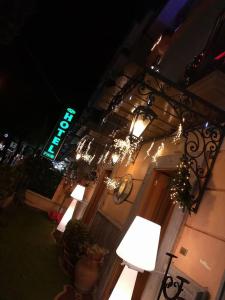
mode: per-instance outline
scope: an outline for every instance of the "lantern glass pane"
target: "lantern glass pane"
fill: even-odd
[[[133,127],[133,130],[132,135],[138,138],[139,137],[140,137],[146,128],[150,123],[150,119],[145,117],[145,115],[141,114],[139,115],[138,115],[135,121],[135,123]]]

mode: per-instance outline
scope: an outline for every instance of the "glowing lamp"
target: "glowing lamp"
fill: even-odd
[[[71,197],[74,198],[71,202],[69,206],[66,211],[57,227],[57,230],[61,232],[64,232],[67,224],[71,219],[73,215],[77,202],[78,201],[82,201],[84,196],[85,188],[84,186],[78,184],[75,188],[71,194]]]
[[[79,160],[81,158],[81,154],[79,153],[77,153],[76,156],[76,160]]]
[[[72,193],[71,192],[71,197],[79,201],[82,201],[83,199],[84,194],[85,190],[85,187],[81,185],[78,184],[74,189]]]
[[[118,162],[119,158],[119,154],[115,152],[111,155],[113,156],[111,157],[113,165],[114,165]]]
[[[125,266],[110,297],[109,300],[116,300],[121,299],[126,300],[130,300],[132,296],[133,290],[138,272],[149,271],[153,271],[155,267],[159,241],[161,226],[141,217],[137,216],[134,220],[124,237],[116,251],[117,255],[121,257]]]
[[[130,128],[130,136],[135,139],[139,138],[143,133],[146,128],[152,123],[154,119],[158,118],[157,117],[156,113],[151,109],[151,105],[152,105],[154,99],[151,95],[147,104],[147,106],[139,106],[135,109],[133,113],[134,115]]]

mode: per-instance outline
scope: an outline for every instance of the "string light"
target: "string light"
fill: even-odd
[[[77,148],[76,153],[80,153],[82,150],[87,140],[87,137],[86,136],[82,138],[79,142],[77,146]]]
[[[185,155],[183,155],[178,165],[177,166],[177,172],[173,179],[172,180],[170,190],[170,198],[173,202],[173,204],[178,204],[180,208],[184,211],[187,209],[190,213],[192,210],[191,191],[190,176],[190,165],[191,163]]]
[[[162,38],[162,33],[153,45],[151,49],[151,51],[153,51],[155,47],[159,44]]]
[[[52,163],[54,168],[55,169],[61,172],[61,171],[65,170],[66,166],[67,168],[67,163],[64,161],[57,162],[53,161]]]
[[[181,122],[178,127],[178,129],[173,139],[173,143],[176,144],[179,142],[183,133],[183,128]]]
[[[89,164],[91,164],[91,163],[95,157],[95,155],[92,155],[85,153],[81,155],[83,156],[81,157],[82,159],[83,160]]]
[[[150,146],[146,152],[146,155],[144,159],[147,159],[145,158],[150,157],[150,153],[155,143],[155,141],[153,141]]]
[[[2,151],[5,147],[6,146],[2,143],[0,143],[0,151]]]
[[[164,146],[165,148],[163,141],[160,146],[158,148],[156,152],[152,157],[152,162],[157,163],[157,159],[161,154],[164,149]]]
[[[104,155],[105,154],[101,154],[101,155],[98,160],[97,163],[98,164],[100,164],[102,162]]]
[[[89,152],[92,144],[94,140],[94,138],[92,138],[89,142],[85,151],[83,152],[85,145],[88,141],[86,136],[80,140],[80,141],[77,146],[76,155],[75,157],[77,161],[81,159],[89,164],[91,164],[93,160],[95,157],[95,155],[91,155]]]
[[[104,183],[105,181],[106,186],[108,190],[116,190],[114,189],[118,188],[119,184],[119,180],[107,177],[106,176]]]
[[[115,139],[114,142],[114,147],[118,152],[120,158],[119,159],[120,162],[123,162],[126,158],[126,166],[127,166],[132,162],[134,153],[136,152],[139,146],[140,140],[139,140],[132,142],[131,141],[129,136],[128,136],[124,139],[126,140],[119,139]]]
[[[76,156],[76,160],[78,160],[83,156],[79,153],[77,153]]]
[[[103,163],[105,164],[110,153],[109,149],[104,155],[103,158]]]

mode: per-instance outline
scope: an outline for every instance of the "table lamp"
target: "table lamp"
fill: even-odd
[[[67,224],[69,222],[73,215],[77,202],[78,201],[82,201],[84,196],[85,188],[84,186],[78,184],[75,188],[71,194],[71,196],[73,199],[70,204],[66,211],[57,227],[57,230],[61,232],[64,232]]]
[[[156,260],[159,241],[160,233],[161,226],[148,220],[138,216],[136,216],[121,242],[116,251],[117,255],[123,259],[124,268],[119,278],[109,299],[110,300],[119,300],[117,299],[129,300],[131,299],[136,279],[138,272],[151,271],[155,270],[155,264]]]

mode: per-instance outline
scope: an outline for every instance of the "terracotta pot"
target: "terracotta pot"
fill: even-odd
[[[91,291],[94,287],[99,277],[99,268],[100,266],[99,261],[91,259],[92,258],[87,257],[83,257],[77,262],[75,266],[74,279],[74,283],[75,287],[79,292],[83,293],[87,293]]]

